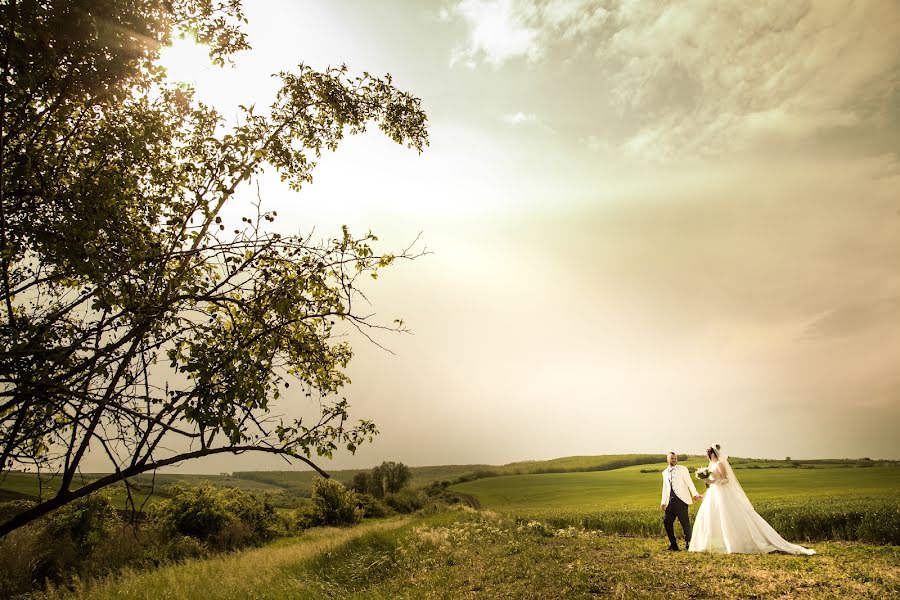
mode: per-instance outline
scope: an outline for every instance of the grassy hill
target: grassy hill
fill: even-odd
[[[749,461],[736,473],[758,513],[787,538],[802,541],[830,539],[863,540],[879,543],[900,544],[900,466],[892,462],[885,466],[862,468],[859,461],[830,462],[817,465],[766,464],[764,469]],[[665,463],[650,466],[635,466],[603,472],[502,476],[455,484],[450,490],[473,497],[481,506],[523,521],[537,520],[561,528],[572,527],[631,535],[653,536],[660,528],[659,504],[661,491],[660,473]],[[681,463],[692,469],[705,464],[705,460],[695,458]],[[693,503],[690,513],[695,515],[700,503]],[[706,487],[697,480],[698,492],[703,493]]]
[[[476,497],[483,507],[497,510],[529,512],[553,510],[591,511],[629,508],[658,507],[661,487],[660,473],[666,463],[659,463],[651,468],[635,466],[602,472],[560,473],[493,477],[454,485],[450,489]],[[900,467],[854,468],[846,463],[842,469],[832,463],[828,468],[743,468],[736,471],[742,485],[752,501],[784,500],[792,498],[814,499],[824,497],[895,497],[900,491]],[[692,470],[707,463],[697,458],[680,463]],[[705,491],[702,482],[694,480],[699,492]]]
[[[262,482],[242,479],[225,474],[219,475],[167,474],[144,474],[130,479],[133,499],[138,506],[167,496],[166,492],[167,486],[181,482],[192,484],[209,482],[217,486],[257,490],[261,492],[281,492],[280,488]],[[0,502],[11,500],[34,499],[41,495],[46,498],[56,493],[59,487],[60,478],[49,478],[45,477],[40,480],[35,473],[13,472],[5,474],[0,485]],[[105,489],[111,495],[115,505],[122,509],[126,508],[127,494],[124,484],[114,484]],[[104,475],[102,474],[85,474],[74,481],[76,488]]]
[[[444,481],[453,483],[463,480],[473,480],[504,475],[596,471],[608,470],[630,465],[647,464],[659,461],[661,455],[637,454],[575,456],[539,461],[523,461],[500,465],[475,464],[463,465],[446,465],[410,467],[412,477],[410,483],[411,487],[422,487],[434,482]],[[251,472],[235,472],[233,476],[241,479],[257,481],[288,489],[304,492],[309,490],[317,474],[311,471],[255,471]],[[362,469],[354,470],[335,470],[328,473],[335,479],[347,483]]]
[[[244,471],[232,473],[234,477],[244,480],[253,481],[304,494],[312,488],[312,483],[318,475],[315,471]],[[430,466],[410,467],[412,477],[410,483],[413,487],[425,486],[434,481],[450,481],[470,473],[493,468],[488,465],[442,465],[438,466]],[[329,475],[333,478],[348,484],[356,474],[369,469],[349,469],[345,470],[328,470]]]

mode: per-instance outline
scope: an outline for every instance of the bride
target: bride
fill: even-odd
[[[690,552],[743,553],[768,553],[778,551],[794,554],[813,555],[815,551],[786,541],[756,512],[734,474],[719,444],[707,449],[710,477],[706,481],[709,488],[698,511],[689,548]]]

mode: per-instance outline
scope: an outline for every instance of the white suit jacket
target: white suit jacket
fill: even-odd
[[[691,479],[689,471],[686,467],[680,465],[676,465],[671,478],[675,493],[677,497],[689,505],[693,503],[693,496],[699,495]],[[670,475],[669,471],[671,467],[667,466],[662,472],[663,484],[661,505],[668,505],[670,496]]]

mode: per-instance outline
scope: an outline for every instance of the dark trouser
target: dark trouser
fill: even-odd
[[[666,508],[663,522],[670,544],[670,548],[677,549],[678,547],[674,530],[674,522],[676,518],[680,521],[684,534],[686,547],[690,546],[691,535],[692,531],[688,511],[688,505],[673,494]]]

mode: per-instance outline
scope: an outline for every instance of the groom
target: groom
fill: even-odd
[[[703,498],[697,491],[691,479],[688,469],[682,466],[677,465],[678,459],[676,452],[669,452],[667,456],[668,467],[662,473],[663,480],[662,499],[660,508],[665,514],[663,522],[670,543],[669,550],[674,551],[679,550],[675,536],[674,527],[674,522],[677,517],[681,524],[684,533],[686,548],[690,545],[692,531],[687,507],[692,503],[692,498],[699,501]]]

